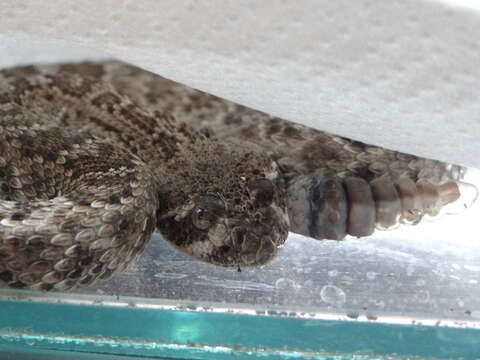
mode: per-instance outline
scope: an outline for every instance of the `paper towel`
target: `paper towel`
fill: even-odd
[[[79,1],[51,0],[47,2],[3,0],[0,11],[0,45],[0,60],[4,65],[42,61],[69,60],[107,54],[140,66],[182,83],[278,116],[357,140],[427,157],[480,168],[480,88],[477,83],[480,78],[480,13],[473,2],[404,0],[400,1],[367,0],[257,1],[249,0],[209,1],[89,0]],[[64,44],[32,42],[32,38],[62,40]],[[54,51],[66,45],[80,49],[72,52]]]

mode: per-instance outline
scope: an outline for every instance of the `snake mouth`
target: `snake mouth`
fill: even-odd
[[[276,257],[279,249],[285,240],[282,232],[273,230],[267,226],[257,226],[237,226],[231,229],[230,235],[225,245],[215,248],[209,257],[209,261],[215,264],[228,267],[249,267],[265,265]]]
[[[275,258],[279,251],[283,246],[288,236],[289,222],[288,217],[282,207],[272,204],[261,212],[257,213],[250,221],[241,223],[231,227],[230,240],[236,256],[236,263],[231,265],[247,267],[265,265]]]
[[[238,266],[257,266],[266,264],[276,256],[278,247],[277,245],[278,239],[274,239],[276,231],[269,234],[269,229],[265,226],[260,227],[256,227],[255,230],[250,230],[245,227],[241,227],[233,229],[231,239],[234,248],[237,254]]]

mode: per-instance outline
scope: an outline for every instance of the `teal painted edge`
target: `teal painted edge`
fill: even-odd
[[[480,359],[480,330],[476,329],[434,326],[385,324],[376,322],[363,322],[313,319],[277,316],[203,312],[127,307],[80,305],[5,300],[0,302],[0,350],[14,344],[20,347],[65,351],[151,356],[192,359],[239,359],[250,358],[287,359],[348,359],[353,356],[373,359],[386,357],[407,358],[417,357],[443,359]]]

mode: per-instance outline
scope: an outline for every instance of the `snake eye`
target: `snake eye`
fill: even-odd
[[[198,200],[197,204],[193,211],[192,215],[193,223],[196,228],[200,230],[207,230],[214,224],[215,224],[218,218],[223,216],[226,212],[226,208],[224,203],[220,198],[211,195],[207,195],[202,197]]]
[[[259,205],[264,206],[270,205],[272,203],[274,195],[274,185],[270,180],[263,178],[251,180],[247,183],[247,187],[251,195],[256,201]]]

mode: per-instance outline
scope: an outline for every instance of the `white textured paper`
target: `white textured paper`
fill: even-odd
[[[98,57],[107,54],[135,64],[177,81],[275,115],[358,140],[405,152],[465,165],[480,167],[480,12],[475,7],[475,1],[361,0],[244,1],[240,0],[196,1],[112,0],[68,1],[62,0],[36,1],[2,0],[0,9],[0,65]]]

